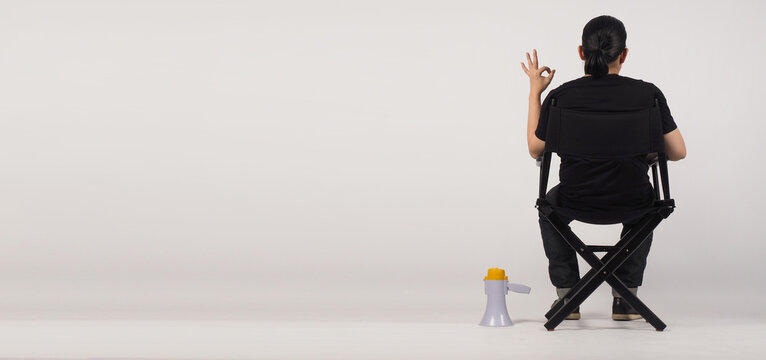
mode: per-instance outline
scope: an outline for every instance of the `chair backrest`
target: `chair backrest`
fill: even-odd
[[[544,154],[541,166],[540,189],[540,198],[544,200],[547,190],[551,153],[588,158],[609,159],[622,158],[658,152],[664,199],[670,199],[667,165],[659,106],[656,97],[652,107],[633,111],[607,112],[581,111],[561,108],[554,97],[551,104],[548,120]],[[655,189],[657,185],[656,168],[653,168]]]
[[[555,152],[561,155],[568,155],[592,158],[619,158],[664,151],[664,142],[661,124],[661,116],[656,98],[653,107],[633,111],[611,112],[589,112],[560,108],[554,99],[551,105],[547,128],[545,152]]]

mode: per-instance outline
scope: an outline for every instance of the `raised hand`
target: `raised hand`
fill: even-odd
[[[556,70],[551,70],[548,66],[538,67],[538,58],[536,49],[533,49],[533,58],[531,58],[529,52],[526,53],[529,68],[521,61],[521,65],[524,71],[530,77],[530,93],[535,94],[541,94],[546,89],[553,79]],[[542,73],[548,71],[549,76],[545,77]]]

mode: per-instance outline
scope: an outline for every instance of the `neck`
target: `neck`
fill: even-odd
[[[620,69],[610,68],[612,67],[610,67],[607,74],[619,74]],[[591,76],[591,74],[586,74],[583,76]]]

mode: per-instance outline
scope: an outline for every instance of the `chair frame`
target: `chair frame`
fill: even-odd
[[[570,291],[545,314],[548,320],[544,326],[551,332],[605,281],[649,323],[659,332],[667,327],[637,296],[630,292],[626,285],[614,273],[644,242],[657,225],[674,211],[675,204],[670,195],[667,161],[664,145],[661,136],[657,140],[656,131],[661,128],[658,101],[655,97],[650,120],[654,138],[652,143],[646,147],[646,154],[657,152],[657,158],[651,165],[655,199],[653,205],[648,209],[637,223],[629,227],[626,232],[614,246],[594,245],[586,245],[561,218],[552,204],[546,199],[548,179],[552,153],[559,153],[559,137],[562,109],[557,106],[555,97],[552,101],[544,154],[538,161],[540,168],[539,196],[535,206],[544,219],[550,223],[566,242],[572,248],[592,267]],[[662,197],[659,189],[658,164],[662,187]],[[600,259],[594,252],[607,252]]]

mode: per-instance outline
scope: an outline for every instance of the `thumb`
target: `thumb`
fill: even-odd
[[[550,74],[549,78],[552,82],[552,80],[555,74],[556,70],[554,70],[556,69],[552,70]]]

